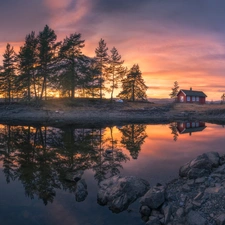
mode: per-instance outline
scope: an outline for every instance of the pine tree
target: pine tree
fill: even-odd
[[[221,103],[222,105],[225,101],[225,93],[223,93],[221,97]]]
[[[113,98],[114,89],[117,89],[118,88],[118,84],[123,78],[125,71],[124,67],[122,67],[122,65],[124,62],[125,61],[121,60],[121,55],[120,55],[115,47],[113,47],[111,51],[110,50],[111,54],[109,58],[109,66],[107,69],[107,77],[109,84],[110,82],[111,94],[111,100],[112,102]]]
[[[8,102],[11,102],[13,98],[13,93],[15,92],[15,88],[16,70],[16,66],[15,64],[16,60],[15,56],[14,48],[8,43],[6,47],[5,53],[3,55],[3,66],[0,79],[0,83],[1,93],[4,94],[5,98]]]
[[[18,77],[17,83],[20,90],[26,93],[27,98],[29,102],[31,98],[31,91],[33,88],[35,95],[36,99],[37,97],[36,89],[35,74],[35,68],[37,61],[37,39],[35,36],[35,32],[31,32],[30,34],[26,36],[24,46],[21,47],[19,52],[17,56],[17,60],[20,74]]]
[[[85,59],[84,55],[82,54],[81,50],[84,46],[84,40],[81,40],[81,34],[80,34],[74,33],[76,34],[71,34],[70,37],[66,37],[63,42],[60,50],[59,55],[61,62],[60,68],[61,74],[60,72],[59,79],[60,85],[64,91],[64,92],[68,92],[69,96],[72,98],[76,97],[75,96],[75,89],[78,87],[80,76],[81,71],[82,63]]]
[[[142,77],[142,74],[139,68],[138,64],[134,64],[133,66],[128,73],[125,79],[122,80],[122,88],[123,90],[119,93],[118,97],[132,101],[141,100],[146,100],[147,97],[146,92],[148,87],[146,86],[144,81]]]
[[[43,31],[39,32],[39,34],[37,38],[38,39],[38,43],[37,47],[38,51],[38,67],[37,67],[39,74],[39,76],[41,83],[40,99],[41,101],[45,92],[45,101],[47,97],[47,84],[50,80],[51,78],[51,74],[53,70],[54,59],[57,47],[58,47],[59,43],[56,43],[57,36],[56,35],[54,31],[46,25]]]
[[[108,55],[107,51],[108,49],[104,40],[102,38],[99,42],[99,46],[97,47],[95,51],[96,55],[96,59],[98,63],[100,73],[99,74],[99,85],[100,95],[100,99],[102,99],[103,95],[104,84],[105,80],[105,68],[108,61]]]
[[[173,101],[176,101],[177,95],[179,91],[179,86],[177,81],[174,82],[174,86],[171,90],[173,91],[168,95],[171,95],[169,96],[175,100]]]

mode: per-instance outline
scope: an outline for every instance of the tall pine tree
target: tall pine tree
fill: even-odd
[[[0,82],[0,86],[1,92],[5,97],[6,101],[11,102],[13,98],[13,93],[15,92],[15,88],[16,70],[16,66],[15,64],[16,60],[15,56],[14,48],[8,43],[6,47],[5,53],[3,55],[3,68],[1,73]]]
[[[81,34],[80,34],[75,33],[70,35],[70,37],[66,37],[63,42],[60,50],[59,55],[61,63],[60,68],[59,79],[60,85],[64,93],[68,93],[69,97],[74,98],[75,96],[75,89],[78,87],[82,64],[82,62],[85,58],[81,51],[81,50],[84,46],[84,40],[81,40]]]
[[[51,78],[52,72],[54,67],[53,66],[55,54],[57,47],[60,44],[56,42],[57,37],[54,31],[46,25],[44,28],[44,30],[40,32],[37,38],[38,39],[38,43],[37,47],[38,51],[38,71],[41,84],[40,99],[41,101],[44,95],[45,95],[45,101],[47,97],[47,85]]]
[[[170,94],[169,94],[172,99],[173,97],[174,101],[176,101],[178,92],[179,92],[179,86],[177,81],[175,81],[174,83],[174,87],[170,90],[172,90]]]
[[[110,50],[111,54],[109,57],[109,66],[107,69],[107,77],[109,84],[110,82],[111,94],[111,102],[113,99],[114,90],[118,88],[118,84],[123,78],[125,72],[125,68],[121,66],[124,62],[125,61],[121,60],[121,55],[120,55],[115,47],[113,47],[111,51]]]
[[[118,97],[132,101],[141,100],[146,100],[147,97],[146,92],[148,87],[146,86],[144,81],[142,77],[142,74],[139,68],[138,64],[134,64],[133,66],[128,73],[125,79],[122,80],[122,90],[119,94]]]
[[[102,38],[99,42],[99,44],[95,51],[96,55],[96,61],[98,62],[99,72],[100,70],[99,77],[99,85],[100,95],[100,99],[102,99],[103,95],[104,84],[105,80],[105,71],[106,65],[108,61],[108,55],[107,51],[108,49],[104,40]]]
[[[31,99],[31,90],[33,90],[35,94],[36,99],[37,98],[36,87],[36,83],[35,72],[36,68],[35,68],[37,61],[37,39],[35,36],[35,32],[32,32],[26,36],[24,46],[21,47],[17,57],[19,72],[20,73],[18,77],[17,83],[19,88],[20,88],[20,91],[23,91],[29,102]]]

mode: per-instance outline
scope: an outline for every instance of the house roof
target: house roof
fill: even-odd
[[[186,90],[181,89],[177,95],[182,91],[186,96],[194,96],[203,97],[207,97],[207,96],[204,92],[200,91]]]

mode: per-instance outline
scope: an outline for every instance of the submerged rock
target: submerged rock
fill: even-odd
[[[133,176],[122,177],[117,175],[100,182],[99,187],[98,195],[97,196],[97,200],[100,205],[108,205],[110,210],[117,213],[122,211],[128,208],[128,206],[138,198],[142,196],[148,191],[149,187],[149,183],[143,179],[137,178]]]
[[[87,186],[85,180],[83,179],[81,180],[79,180],[76,185],[75,197],[77,202],[81,202],[85,200],[88,194],[87,190]]]

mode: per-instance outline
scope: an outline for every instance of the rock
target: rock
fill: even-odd
[[[210,174],[210,171],[205,169],[194,168],[190,168],[189,173],[188,171],[187,177],[190,179],[194,179],[200,177],[206,176]]]
[[[188,213],[187,217],[187,221],[189,225],[205,225],[206,223],[206,219],[203,217],[202,217],[200,213],[192,210]]]
[[[220,158],[218,153],[216,152],[209,152],[198,156],[194,159],[182,166],[179,170],[179,175],[182,177],[195,178],[201,177],[210,173],[212,169],[212,167],[216,167],[220,164],[219,163]]]
[[[140,203],[149,207],[152,209],[156,209],[161,205],[164,203],[165,199],[165,190],[164,186],[155,186],[152,188],[150,188],[148,192],[140,199]]]
[[[199,200],[203,197],[204,193],[203,192],[199,192],[194,198],[195,201]]]
[[[197,178],[195,181],[196,184],[204,183],[205,181],[205,177],[200,177],[202,178]]]
[[[221,174],[225,174],[225,164],[222,165],[215,170],[214,173]]]
[[[81,202],[85,200],[88,194],[87,190],[87,186],[85,180],[83,179],[79,181],[78,181],[76,185],[75,197],[77,202]]]
[[[143,216],[150,216],[151,212],[151,209],[147,206],[141,206],[140,211],[140,212],[142,215]]]
[[[79,170],[77,171],[71,172],[67,172],[65,176],[65,180],[68,181],[72,182],[76,182],[80,180],[84,172],[83,170]]]
[[[215,220],[217,224],[218,225],[225,225],[225,214],[222,214],[218,216],[215,218]]]
[[[218,167],[220,162],[220,157],[218,153],[216,152],[208,152],[203,154],[204,155],[206,155],[212,164],[213,167]]]
[[[133,176],[121,177],[117,175],[100,182],[99,186],[99,190],[97,196],[97,200],[100,205],[108,205],[110,210],[117,213],[127,209],[129,205],[133,202],[138,198],[142,196],[148,191],[149,187],[149,183],[146,181],[142,179],[137,178]]]
[[[177,217],[180,218],[184,216],[184,209],[181,207],[177,209],[176,214]]]
[[[224,192],[224,188],[222,187],[210,187],[205,189],[205,193],[215,194]]]
[[[165,217],[164,222],[166,225],[170,220],[170,218],[172,214],[172,209],[171,205],[164,206],[164,204],[162,208],[164,215],[164,219]]]
[[[191,188],[186,184],[185,183],[182,187],[182,191],[185,192],[190,192]]]
[[[151,217],[150,215],[149,220],[146,224],[147,225],[161,225],[160,219],[156,217],[152,216]]]

